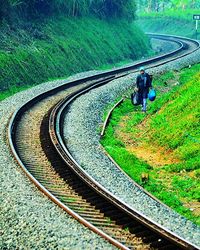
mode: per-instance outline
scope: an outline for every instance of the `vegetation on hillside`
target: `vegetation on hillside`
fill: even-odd
[[[24,86],[37,84],[49,80],[59,78],[63,78],[75,73],[95,69],[104,68],[105,65],[112,65],[122,62],[132,61],[150,53],[150,45],[148,40],[135,24],[131,23],[135,17],[136,6],[134,0],[79,0],[70,0],[66,1],[62,0],[0,0],[0,91],[7,91],[0,97],[2,98],[13,92],[17,88],[24,88]]]
[[[200,201],[200,187],[199,183],[200,173],[200,135],[199,131],[200,115],[200,109],[198,101],[198,96],[200,89],[200,63],[190,69],[185,69],[180,72],[169,72],[157,78],[154,82],[158,93],[158,97],[156,101],[150,105],[147,116],[133,107],[130,100],[126,100],[119,108],[114,111],[111,121],[106,131],[105,137],[103,138],[102,143],[105,148],[122,168],[127,173],[136,181],[162,201],[174,209],[181,214],[200,225],[198,206]],[[149,179],[143,182],[141,177],[143,173],[149,174]]]
[[[200,8],[200,4],[198,1],[190,0],[142,0],[137,2],[139,11],[151,13],[149,12],[160,12],[170,10],[168,9],[175,10],[180,9],[183,11],[189,9],[198,9]]]
[[[194,23],[195,21],[193,19],[193,14],[198,14],[199,12],[199,10],[197,9],[188,9],[186,10],[181,12],[178,10],[167,10],[162,12],[156,13],[158,12],[144,13],[144,12],[140,14],[140,17],[145,18],[158,18],[167,19],[171,18],[172,20],[176,20],[182,22],[190,22]]]
[[[195,14],[199,14],[199,10],[197,9],[189,9],[182,11],[178,9],[175,10],[172,9],[161,12],[143,12],[139,13],[138,23],[141,28],[145,31],[148,32],[152,32],[178,35],[185,36],[193,38],[196,38],[196,29],[195,20],[193,20],[193,15]]]
[[[14,86],[32,85],[56,78],[66,77],[74,73],[95,69],[98,69],[104,65],[108,64],[113,65],[121,61],[134,60],[141,57],[149,52],[148,50],[150,46],[148,40],[140,30],[133,24],[129,24],[123,20],[112,22],[107,22],[94,18],[83,18],[69,19],[61,18],[54,20],[50,20],[43,24],[36,22],[32,24],[25,23],[25,28],[22,27],[17,29],[5,24],[0,35],[0,90],[6,90]]]
[[[133,19],[135,12],[136,8],[134,0],[87,0],[40,0],[0,0],[1,5],[0,12],[0,16],[1,20],[5,19],[7,20],[11,20],[18,17],[30,20],[54,15],[61,14],[67,17],[74,17],[87,16],[91,14],[101,18],[123,17]]]
[[[169,0],[171,1],[163,0],[144,0],[140,1],[139,0],[137,5],[138,9],[137,13],[139,18],[138,22],[142,29],[147,32],[163,33],[167,33],[177,35],[187,36],[192,38],[196,38],[195,21],[192,16],[195,14],[199,14],[200,5],[200,1],[188,0]]]
[[[199,96],[200,88],[200,64],[194,69],[183,71],[180,77],[179,81],[181,85],[185,84],[179,88],[178,88],[176,92],[170,94],[165,100],[166,104],[164,108],[159,112],[151,118],[149,130],[152,132],[146,134],[149,140],[148,142],[153,141],[158,144],[174,151],[175,155],[182,161],[178,164],[174,164],[168,168],[174,171],[179,171],[183,170],[189,171],[200,168],[200,130],[199,132],[200,116]],[[154,105],[151,109],[155,109]]]

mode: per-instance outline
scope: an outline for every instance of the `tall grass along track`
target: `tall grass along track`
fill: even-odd
[[[139,63],[130,67],[107,72],[80,80],[69,83],[65,86],[59,87],[36,97],[16,111],[11,120],[9,126],[9,140],[12,151],[16,159],[30,179],[48,196],[56,203],[82,223],[121,249],[133,248],[144,249],[175,249],[173,248],[198,249],[195,245],[173,234],[164,228],[161,228],[150,220],[144,217],[117,199],[100,185],[91,179],[71,157],[62,140],[62,124],[55,120],[63,117],[57,116],[58,107],[64,108],[63,104],[68,100],[70,102],[79,95],[95,87],[108,83],[115,78],[127,74],[127,71],[134,70],[140,65],[151,65],[152,68],[170,61],[171,56],[173,61],[177,52],[177,57],[181,57],[197,49],[200,45],[195,41],[179,39],[180,49],[163,56],[152,59],[146,62]],[[59,102],[59,104],[53,111],[50,116],[50,135],[47,131],[50,110]],[[168,39],[167,36],[162,36],[162,39]],[[170,38],[170,40],[175,40],[175,38]],[[68,97],[62,101],[65,96]]]

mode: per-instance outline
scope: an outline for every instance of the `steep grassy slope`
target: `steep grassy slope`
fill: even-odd
[[[180,10],[174,11],[167,11],[158,13],[144,14],[144,13],[140,15],[138,20],[137,22],[142,29],[147,32],[164,33],[180,35],[189,37],[194,38],[196,38],[195,23],[193,19],[193,14],[199,14],[199,12],[196,8],[196,10],[178,11]],[[200,30],[199,32],[199,40],[200,38]]]
[[[151,132],[146,134],[152,142],[153,141],[158,144],[174,151],[175,155],[181,160],[181,164],[175,164],[173,169],[178,171],[184,169],[188,171],[200,168],[200,132],[199,128],[200,120],[200,107],[199,103],[200,83],[200,64],[195,69],[187,70],[183,71],[181,75],[179,80],[180,84],[186,83],[179,88],[178,88],[176,92],[170,94],[169,98],[166,103],[164,107],[155,115],[151,119],[150,124],[149,122]]]
[[[94,18],[83,18],[69,19],[64,18],[47,20],[43,23],[38,22],[21,24],[20,29],[19,27],[4,25],[0,27],[1,31],[0,36],[0,90],[6,90],[18,86],[30,85],[43,82],[53,78],[59,78],[68,76],[74,73],[93,69],[97,69],[107,64],[114,64],[123,61],[129,61],[139,58],[149,51],[149,42],[142,32],[133,24],[128,23],[122,20],[118,21],[105,21]]]
[[[102,143],[106,149],[118,163],[132,178],[151,192],[161,200],[173,208],[178,212],[200,225],[200,213],[199,209],[200,203],[200,186],[199,182],[200,174],[200,135],[199,131],[200,117],[199,95],[200,89],[200,63],[190,69],[185,69],[180,72],[170,72],[159,77],[154,81],[158,94],[157,100],[149,106],[148,114],[146,115],[132,106],[130,100],[126,100],[121,107],[114,111],[110,125],[109,125]],[[141,178],[144,173],[149,175],[149,179],[143,180]]]

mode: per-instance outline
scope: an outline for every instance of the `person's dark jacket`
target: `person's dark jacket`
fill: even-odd
[[[152,79],[148,73],[143,73],[145,74],[141,74],[137,76],[136,84],[138,89],[139,94],[141,98],[148,98],[149,88],[153,87],[152,86]]]

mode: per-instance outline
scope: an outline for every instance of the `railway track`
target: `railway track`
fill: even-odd
[[[192,40],[151,34],[152,38],[169,40],[178,44],[179,48],[167,54],[127,67],[103,73],[72,82],[42,94],[36,97],[24,105],[13,114],[9,126],[8,136],[11,149],[14,156],[17,161],[29,178],[34,182],[37,187],[56,203],[79,221],[106,239],[119,248],[124,249],[198,249],[196,246],[161,227],[124,204],[97,183],[85,173],[81,167],[73,159],[63,142],[62,135],[62,114],[70,103],[80,95],[94,88],[108,83],[112,80],[132,72],[141,65],[148,65],[149,69],[195,52],[199,47],[199,43]]]

